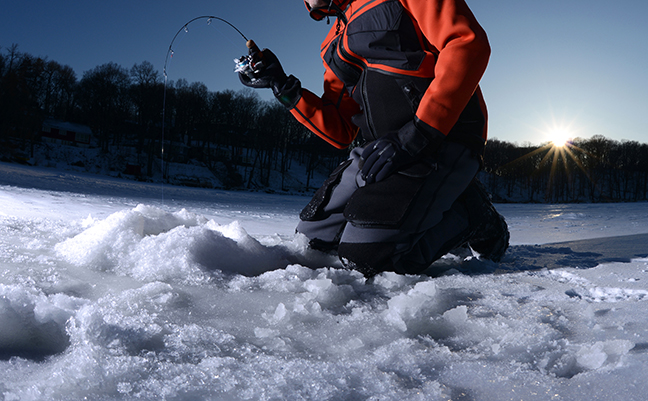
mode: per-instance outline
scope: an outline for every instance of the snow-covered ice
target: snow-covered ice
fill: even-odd
[[[308,250],[304,239],[293,234],[298,213],[307,197],[169,187],[0,163],[0,400],[137,399],[197,400],[422,400],[488,401],[517,400],[644,400],[648,390],[648,204],[497,205],[510,224],[513,246],[501,264],[481,261],[473,254],[449,255],[438,263],[449,271],[440,277],[382,274],[369,281],[353,271],[344,270],[334,257]]]

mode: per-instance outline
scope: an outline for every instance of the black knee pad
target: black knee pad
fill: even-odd
[[[338,247],[338,255],[346,266],[355,270],[359,271],[368,278],[384,271],[393,271],[393,263],[391,258],[394,253],[395,245],[387,243],[340,243]]]
[[[419,193],[426,183],[427,178],[435,167],[429,159],[417,163],[405,170],[391,175],[382,181],[361,187],[355,191],[344,209],[344,217],[356,226],[380,228],[395,228],[400,227],[407,216],[416,200]]]

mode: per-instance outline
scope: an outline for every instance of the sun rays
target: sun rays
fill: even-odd
[[[536,128],[539,138],[543,138],[545,142],[539,146],[527,145],[528,152],[500,167],[518,176],[525,175],[530,179],[544,175],[545,179],[541,180],[545,189],[545,196],[548,200],[558,188],[570,187],[578,184],[578,175],[591,182],[590,173],[586,165],[594,156],[578,145],[583,141],[577,136],[579,130],[575,129],[571,124],[560,124],[555,122],[552,126],[546,125],[544,129]]]

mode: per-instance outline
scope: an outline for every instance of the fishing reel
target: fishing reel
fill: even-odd
[[[234,60],[235,64],[235,72],[248,76],[251,80],[255,80],[259,73],[264,67],[263,55],[253,40],[248,40],[246,44],[249,50],[248,54]]]

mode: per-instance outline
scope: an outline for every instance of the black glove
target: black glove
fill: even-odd
[[[445,137],[441,132],[424,124],[428,129],[424,132],[419,128],[415,121],[411,121],[398,131],[384,136],[369,144],[361,154],[361,175],[367,184],[381,181],[404,167],[414,163],[424,156],[431,156],[437,149]]]
[[[265,49],[259,53],[250,53],[253,65],[251,67],[253,71],[250,75],[239,71],[239,77],[242,84],[248,87],[255,88],[268,88],[272,89],[275,96],[281,103],[290,108],[294,107],[301,97],[301,84],[299,80],[293,76],[286,76],[286,75],[277,57],[269,49]]]

